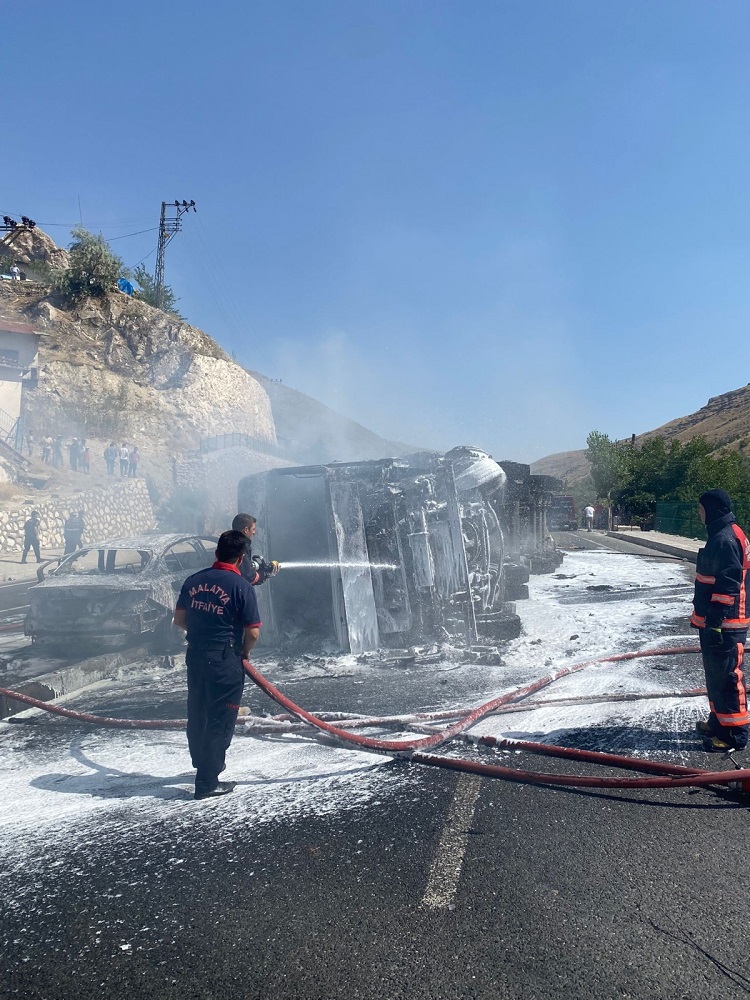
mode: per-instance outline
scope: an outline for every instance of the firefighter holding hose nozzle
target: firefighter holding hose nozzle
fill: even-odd
[[[225,766],[225,754],[231,742],[245,680],[243,660],[248,658],[258,639],[261,624],[254,590],[241,576],[239,567],[245,553],[244,538],[239,531],[226,531],[219,537],[214,565],[192,575],[183,583],[174,614],[174,625],[187,632],[187,649],[186,656],[188,695],[187,737],[192,763],[196,770],[194,799],[203,799],[226,794],[234,789],[235,782],[219,782],[219,776]]]
[[[256,530],[256,517],[245,513],[237,513],[232,522],[232,530],[241,532],[245,538],[246,551],[240,569],[241,574],[252,586],[258,586],[264,583],[269,577],[278,574],[280,567],[279,561],[265,561],[262,556],[252,556],[252,539]]]
[[[709,720],[699,722],[696,728],[704,736],[703,747],[707,752],[723,752],[746,749],[750,724],[743,666],[745,641],[749,623],[747,601],[748,577],[750,573],[750,541],[735,521],[729,496],[723,489],[713,489],[702,494],[699,499],[699,514],[708,534],[707,544],[698,552],[695,578],[694,609],[689,622],[698,629],[710,709]]]

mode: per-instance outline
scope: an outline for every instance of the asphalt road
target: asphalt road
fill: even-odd
[[[748,801],[706,790],[617,793],[570,791],[486,780],[394,762],[376,768],[376,794],[359,800],[354,791],[374,773],[363,765],[361,776],[322,772],[311,778],[305,763],[278,780],[264,763],[265,776],[246,779],[271,795],[293,794],[295,781],[322,802],[343,791],[337,808],[286,808],[264,821],[237,822],[245,798],[238,795],[196,804],[171,784],[158,786],[145,822],[139,780],[120,755],[109,792],[97,783],[90,793],[116,801],[116,815],[72,839],[61,826],[3,874],[0,893],[1,996],[51,1000],[121,997],[172,1000],[211,997],[392,1000],[545,1000],[549,998],[733,998],[750,994],[750,968],[745,937],[750,908],[744,884],[744,852],[748,827]],[[433,703],[436,684],[470,692],[482,686],[477,667],[449,671],[273,677],[307,706],[389,711],[396,705]],[[67,790],[53,763],[66,751],[98,768],[112,736],[91,736],[88,728],[46,719],[0,731],[3,769],[10,773],[44,753],[51,763],[43,786]],[[173,716],[181,711],[183,694],[164,677],[149,690],[125,683],[76,699],[83,705],[115,714]],[[696,657],[663,663],[664,674],[640,667],[643,682],[700,682]],[[666,716],[659,734],[680,743],[679,760],[707,764],[694,743],[676,740],[681,723]],[[514,753],[514,766],[571,772],[576,765]],[[637,739],[617,714],[604,723],[620,722],[617,749],[638,749]],[[667,617],[652,623],[653,638],[668,638],[685,627]],[[620,588],[618,607],[634,607],[645,595]],[[604,593],[585,613],[606,615],[615,606]],[[254,711],[275,710],[254,690],[246,698]],[[257,740],[258,758],[285,743]],[[593,552],[599,539],[577,535],[574,542]],[[238,737],[229,754],[241,754]],[[129,747],[142,737],[128,733]],[[662,593],[653,587],[654,608]]]
[[[0,585],[0,616],[4,617],[16,614],[24,614],[28,609],[28,591],[30,587],[35,581],[20,581]]]
[[[646,549],[642,546],[628,541],[626,533],[616,537],[607,534],[603,531],[596,530],[588,531],[582,529],[575,532],[554,532],[553,537],[559,548],[569,551],[578,549],[587,550],[605,549],[643,557],[683,562],[676,557],[667,556],[654,550]]]

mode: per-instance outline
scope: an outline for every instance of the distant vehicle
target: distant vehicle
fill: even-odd
[[[170,624],[176,599],[185,577],[212,564],[217,539],[213,536],[162,534],[103,541],[41,566],[38,575],[41,582],[29,590],[30,607],[23,629],[34,642],[54,644],[61,649],[77,647],[121,648],[139,642],[150,642],[156,651],[165,652],[181,643],[183,635]]]
[[[578,520],[576,506],[574,497],[563,495],[552,495],[547,512],[547,523],[549,531],[574,531],[578,529]]]

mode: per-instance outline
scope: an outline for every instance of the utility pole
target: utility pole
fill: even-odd
[[[176,200],[172,203],[162,202],[161,209],[157,254],[154,280],[157,305],[161,309],[163,305],[165,257],[165,248],[176,233],[182,229],[181,217],[192,208],[195,213],[196,209],[195,201],[181,201]]]

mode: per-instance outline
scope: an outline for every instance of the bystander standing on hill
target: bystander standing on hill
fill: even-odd
[[[105,449],[103,455],[107,468],[108,475],[114,475],[115,463],[118,456],[118,450],[114,442],[111,442]]]
[[[138,447],[134,445],[129,453],[129,469],[128,473],[129,477],[137,477],[137,470],[140,456]]]
[[[78,471],[80,451],[79,442],[77,437],[74,437],[68,446],[69,460],[69,464],[72,471]]]
[[[127,477],[129,470],[129,450],[127,444],[123,442],[119,451],[120,469],[120,475],[123,477]]]
[[[33,457],[34,437],[32,432],[28,432],[26,436],[27,452],[28,457]]]
[[[43,464],[49,464],[51,459],[53,442],[51,436],[47,435],[41,439],[41,443],[42,449],[41,456]]]
[[[82,471],[86,474],[90,474],[90,450],[85,440],[81,442],[80,458]]]

